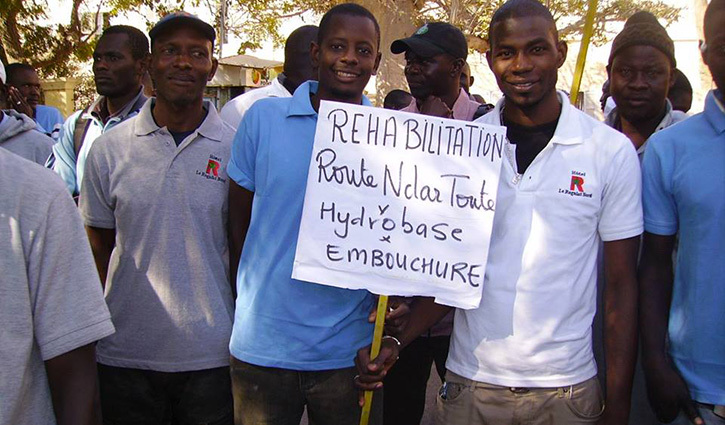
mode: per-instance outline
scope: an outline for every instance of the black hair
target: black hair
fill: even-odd
[[[370,19],[373,23],[375,28],[377,40],[377,50],[379,50],[380,44],[380,27],[374,15],[369,10],[364,7],[354,3],[343,3],[329,9],[323,16],[320,22],[317,40],[317,43],[321,45],[324,38],[329,31],[330,22],[334,16],[356,16]]]
[[[17,76],[20,72],[25,71],[36,72],[36,70],[31,66],[27,64],[23,63],[13,63],[5,66],[6,74],[6,82],[12,85],[11,82],[16,80]]]
[[[537,0],[509,0],[496,10],[491,19],[488,31],[488,40],[490,44],[492,40],[492,29],[496,24],[512,18],[535,17],[540,17],[550,22],[557,40],[558,40],[558,33],[556,29],[555,21],[549,9]]]
[[[398,110],[403,108],[409,105],[412,99],[412,95],[404,90],[398,89],[394,89],[389,92],[384,99],[384,103],[383,105],[385,109],[391,109]]]
[[[675,69],[674,83],[669,92],[670,94],[682,92],[691,94],[693,93],[693,89],[689,80],[683,72],[679,69]]]
[[[134,27],[126,25],[113,25],[105,29],[100,37],[102,38],[107,35],[114,34],[123,34],[127,35],[132,56],[136,60],[145,58],[149,53],[149,43],[148,39],[144,33],[138,29]]]
[[[725,10],[725,0],[712,0],[708,5],[705,12],[704,17],[704,29],[705,39],[707,40],[709,32],[715,28],[719,26],[717,22],[713,22],[715,13],[719,11]]]

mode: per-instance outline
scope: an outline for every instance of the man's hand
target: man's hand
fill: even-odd
[[[385,317],[385,333],[388,335],[399,336],[408,323],[410,316],[410,308],[408,303],[404,297],[389,297],[388,310]],[[369,315],[368,320],[371,324],[375,322],[377,310],[377,302],[374,308]]]
[[[688,388],[686,383],[668,360],[664,358],[644,362],[644,368],[649,402],[660,422],[668,423],[674,420],[682,409],[693,425],[704,425],[704,421],[699,415],[698,411],[690,396]]]
[[[419,108],[420,113],[425,115],[442,117],[445,118],[453,118],[453,111],[438,97],[430,95],[423,101]]]
[[[399,354],[399,346],[398,341],[391,337],[383,337],[380,352],[374,360],[371,360],[370,355],[371,346],[364,347],[359,350],[355,359],[355,363],[358,373],[354,380],[354,385],[360,389],[359,401],[359,405],[363,407],[364,401],[364,391],[371,391],[383,388],[383,380],[389,370],[398,358]]]
[[[33,118],[33,111],[32,107],[28,104],[18,89],[12,86],[7,86],[8,90],[8,100],[9,106],[17,111],[26,115]]]

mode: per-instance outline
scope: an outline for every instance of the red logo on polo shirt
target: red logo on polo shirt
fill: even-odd
[[[222,168],[223,159],[211,153],[207,161],[205,171],[198,169],[195,172],[196,175],[206,178],[208,180],[218,181],[224,183],[227,179],[220,175]]]
[[[586,172],[580,171],[572,170],[571,177],[568,189],[566,188],[559,188],[557,193],[575,197],[592,198],[592,193],[586,193],[584,187]]]
[[[574,191],[575,189],[579,192],[584,192],[583,186],[584,182],[584,181],[583,177],[575,175],[572,175],[571,180],[570,189],[568,190]]]
[[[207,174],[212,174],[216,177],[218,177],[218,172],[220,165],[217,161],[210,159],[207,166],[206,171]]]

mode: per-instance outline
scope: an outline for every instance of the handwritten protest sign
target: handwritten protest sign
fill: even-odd
[[[315,139],[309,170],[303,212],[292,278],[350,289],[366,289],[377,294],[435,296],[437,302],[461,308],[475,308],[479,304],[488,252],[505,137],[505,128],[334,102],[321,102]]]

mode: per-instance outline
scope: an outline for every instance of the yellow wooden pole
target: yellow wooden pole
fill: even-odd
[[[572,86],[570,94],[570,100],[573,105],[576,105],[577,100],[583,74],[588,48],[593,31],[593,27],[597,6],[598,0],[589,0],[588,5],[588,9],[585,21],[585,25],[582,38],[580,49],[578,54]]]
[[[385,317],[387,312],[388,296],[380,295],[379,297],[374,328],[373,339],[371,349],[371,359],[375,359],[378,355],[380,351],[385,321]],[[360,420],[360,425],[368,425],[372,401],[373,391],[365,391],[364,396],[364,406],[363,404]]]

